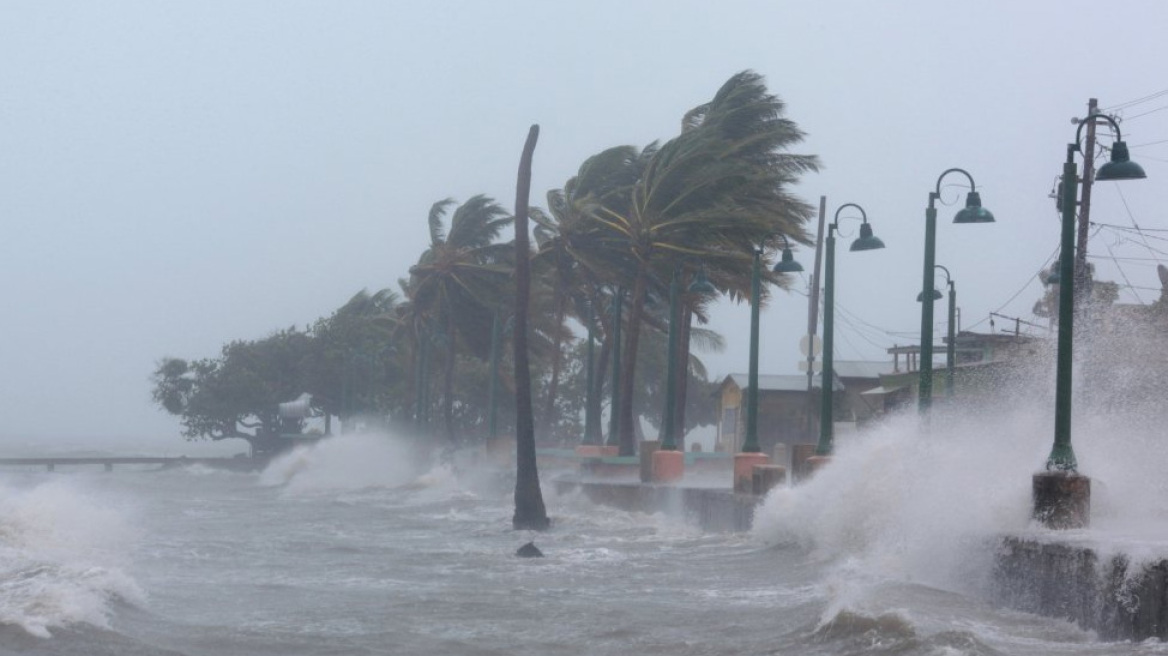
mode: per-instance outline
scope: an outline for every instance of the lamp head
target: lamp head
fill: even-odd
[[[1106,181],[1142,179],[1146,178],[1146,174],[1140,165],[1130,160],[1128,148],[1125,142],[1117,141],[1112,145],[1110,161],[1099,168],[1095,175],[1095,180]]]
[[[805,269],[801,264],[793,259],[793,255],[789,246],[783,249],[780,261],[774,265],[773,270],[776,273],[792,273],[801,272]]]
[[[871,225],[864,221],[860,228],[860,236],[850,245],[850,251],[864,251],[884,248],[885,246],[881,240],[873,235],[873,231]]]
[[[1056,259],[1053,263],[1045,280],[1045,284],[1052,285],[1059,284],[1061,281],[1060,269],[1061,270],[1060,260]]]
[[[938,290],[934,289],[931,295],[933,300],[939,300],[943,298],[943,294]],[[923,292],[919,292],[917,296],[917,302],[923,302],[924,298]]]
[[[966,206],[958,212],[954,219],[954,223],[983,223],[994,222],[995,220],[991,212],[982,207],[979,193],[975,191],[970,191],[967,195]]]
[[[688,287],[688,292],[697,294],[708,295],[716,294],[717,290],[712,283],[708,280],[704,266],[696,274],[694,281]]]

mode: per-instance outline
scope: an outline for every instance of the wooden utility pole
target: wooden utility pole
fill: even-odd
[[[807,368],[807,396],[808,406],[805,415],[805,424],[806,436],[810,438],[818,433],[813,423],[813,418],[817,416],[820,401],[813,393],[814,364],[816,355],[814,345],[818,321],[818,304],[820,289],[820,275],[826,211],[826,196],[821,196],[819,205],[818,228],[815,259],[811,279],[811,287],[808,295]]]
[[[1086,135],[1083,152],[1084,161],[1078,219],[1077,241],[1074,272],[1075,277],[1076,305],[1083,299],[1090,297],[1091,278],[1087,266],[1087,246],[1089,233],[1091,194],[1094,172],[1094,157],[1096,141],[1096,121],[1095,116],[1098,112],[1098,100],[1091,97],[1088,104]]]

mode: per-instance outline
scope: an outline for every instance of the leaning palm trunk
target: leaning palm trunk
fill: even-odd
[[[515,319],[513,336],[516,392],[516,450],[517,466],[513,523],[515,529],[546,530],[550,524],[542,497],[537,467],[527,338],[530,288],[530,249],[528,231],[528,212],[532,159],[539,131],[538,125],[533,125],[530,129],[522,154],[518,172],[515,215],[516,281]]]
[[[641,323],[643,318],[648,272],[646,263],[642,259],[637,266],[637,273],[634,284],[625,349],[621,362],[619,405],[619,456],[631,456],[636,454],[636,436],[635,415],[633,406],[634,386]]]

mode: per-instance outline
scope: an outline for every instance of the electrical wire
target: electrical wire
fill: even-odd
[[[1168,95],[1168,89],[1165,89],[1140,98],[1104,108],[1100,111],[1108,112],[1125,108],[1151,101],[1166,95]]]
[[[1168,138],[1160,140],[1133,145],[1129,146],[1129,149],[1139,148],[1156,145],[1168,143]]]
[[[1168,109],[1168,104],[1160,107],[1128,117],[1125,117],[1124,120],[1128,122],[1142,117]]]

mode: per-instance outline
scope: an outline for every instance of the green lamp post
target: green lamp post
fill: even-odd
[[[582,445],[599,446],[601,442],[600,428],[597,413],[593,411],[596,393],[594,344],[595,340],[595,319],[593,307],[593,298],[589,297],[585,302],[586,308],[585,320],[587,325],[586,370],[585,390],[586,400],[584,435]]]
[[[1062,223],[1060,255],[1058,266],[1059,304],[1056,368],[1056,395],[1054,444],[1046,466],[1048,470],[1076,472],[1077,464],[1071,445],[1072,381],[1072,356],[1074,301],[1074,250],[1076,210],[1077,170],[1073,155],[1080,150],[1082,129],[1089,121],[1079,122],[1075,143],[1068,145],[1063,174]],[[1126,143],[1122,141],[1120,130],[1116,120],[1102,114],[1095,114],[1092,118],[1105,119],[1116,131],[1116,140],[1111,148],[1111,160],[1102,166],[1095,175],[1095,180],[1106,181],[1141,179],[1146,178],[1146,174],[1140,165],[1131,161]]]
[[[501,337],[502,329],[497,310],[493,315],[491,339],[489,395],[489,420],[488,439],[492,441],[497,438],[498,375],[501,347]]]
[[[619,446],[619,391],[620,383],[622,311],[625,289],[618,287],[614,292],[612,302],[613,333],[611,385],[611,395],[609,433],[606,444],[608,446]]]
[[[860,213],[862,222],[859,236],[850,246],[850,251],[865,251],[885,248],[884,242],[873,235],[872,227],[867,221],[866,214],[862,207],[854,203],[846,203],[838,208],[828,229],[826,241],[824,268],[824,284],[823,339],[821,383],[820,430],[815,455],[821,457],[830,456],[833,450],[833,400],[834,384],[833,361],[834,282],[835,240],[834,233],[838,230],[841,211],[849,207],[857,209]]]
[[[761,449],[758,439],[757,421],[758,415],[758,378],[760,305],[759,300],[761,289],[761,263],[762,249],[754,250],[751,284],[751,322],[750,345],[746,407],[746,420],[744,441],[741,451],[745,453],[760,453]],[[803,271],[802,265],[795,260],[786,237],[782,236],[784,244],[780,259],[771,270],[777,273],[794,273]]]
[[[946,371],[946,398],[952,400],[954,393],[954,388],[956,320],[955,284],[947,268],[941,265],[935,265],[935,268],[940,269],[945,273],[948,290],[948,325]],[[934,288],[931,296],[934,301],[942,299],[942,293]],[[917,295],[917,302],[924,302],[924,292]]]
[[[676,325],[678,317],[679,280],[682,266],[678,265],[673,272],[670,285],[670,296],[668,334],[666,386],[666,404],[662,427],[663,439],[659,449],[665,451],[677,451],[676,429],[677,387],[677,355],[680,338]],[[714,294],[718,290],[708,281],[704,267],[701,268],[687,289],[690,293],[705,294]]]
[[[1081,528],[1089,525],[1090,507],[1090,478],[1077,473],[1077,462],[1071,444],[1074,295],[1074,251],[1078,176],[1075,153],[1080,151],[1082,129],[1089,121],[1079,123],[1075,141],[1067,146],[1062,179],[1063,184],[1060,253],[1057,269],[1059,293],[1054,431],[1054,443],[1046,464],[1046,470],[1033,475],[1032,487],[1035,518],[1047,527],[1056,529]],[[1141,179],[1147,177],[1142,167],[1131,161],[1117,122],[1105,115],[1095,114],[1090,118],[1106,120],[1115,129],[1116,138],[1111,151],[1111,159],[1095,173],[1095,180],[1110,181]]]
[[[971,188],[967,195],[965,207],[956,214],[953,222],[959,224],[995,222],[992,213],[981,206],[981,200],[972,177],[968,172],[959,168],[950,168],[942,173],[937,180],[935,190],[930,192],[926,217],[924,272],[922,290],[921,335],[919,383],[919,409],[923,414],[931,407],[932,395],[933,363],[933,339],[934,281],[936,235],[936,213],[935,203],[940,197],[941,184],[944,178],[951,173],[960,173],[968,179]]]

